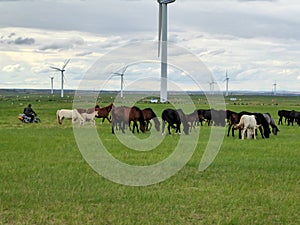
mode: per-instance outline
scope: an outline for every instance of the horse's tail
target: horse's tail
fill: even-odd
[[[60,113],[60,110],[57,110],[56,114],[57,120],[60,125],[62,124],[62,121],[61,121],[59,113]]]

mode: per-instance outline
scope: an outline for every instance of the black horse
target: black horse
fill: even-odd
[[[257,125],[261,125],[259,128],[262,138],[269,138],[271,133],[268,121],[267,121],[262,113],[252,113],[244,111],[243,111],[239,113],[238,114],[238,121],[240,121],[240,119],[242,116],[243,115],[255,115],[256,121],[257,121]],[[239,132],[239,137],[241,140],[241,129]]]
[[[238,124],[239,122],[239,117],[238,113],[230,110],[226,110],[226,118],[228,122],[229,127],[228,128],[227,136],[229,136],[230,130],[232,131],[232,137],[234,137],[234,128],[233,130],[234,125]]]
[[[278,125],[282,125],[283,124],[282,120],[284,116],[285,120],[285,124],[287,120],[288,122],[288,126],[290,123],[290,116],[292,111],[286,110],[279,110],[278,113],[279,118]]]
[[[189,134],[189,126],[186,120],[186,119],[185,115],[181,109],[173,110],[175,109],[165,109],[162,113],[162,134],[166,133],[165,132],[165,127],[166,121],[168,124],[168,131],[170,135],[171,133],[170,127],[171,128],[176,129],[175,132],[175,133],[179,133],[181,132],[180,128],[181,122],[183,125],[183,130],[185,134]]]
[[[290,123],[293,127],[294,121],[297,122],[297,123],[300,127],[300,112],[293,110],[290,112],[290,117],[288,122],[288,126]]]

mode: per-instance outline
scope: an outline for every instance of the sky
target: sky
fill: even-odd
[[[110,60],[109,64],[127,57],[127,61],[122,66],[129,65],[124,75],[125,83],[129,89],[131,82],[135,79],[151,76],[160,78],[159,62],[144,62],[156,59],[152,55],[148,57],[145,52],[157,53],[158,27],[158,4],[156,0],[11,0],[0,0],[0,88],[23,88],[50,89],[50,77],[54,77],[54,89],[60,89],[60,73],[49,66],[62,67],[66,60],[71,59],[66,67],[64,85],[66,89],[76,89],[92,68]],[[207,76],[199,70],[199,75],[204,77],[201,88],[207,90],[211,88],[209,82],[217,82],[221,90],[225,89],[226,70],[229,78],[229,90],[273,91],[275,82],[277,91],[295,91],[300,93],[300,66],[298,62],[300,55],[300,4],[298,0],[178,0],[168,5],[168,40],[172,45],[177,46],[169,57],[171,61],[180,57],[175,50],[181,51],[181,55],[189,53],[190,58],[196,57],[211,73],[212,77]],[[106,71],[108,77],[94,77],[91,81],[90,89],[105,89],[118,90],[120,86],[120,77],[111,75],[121,69],[119,65]],[[189,84],[185,71],[177,65],[184,65],[180,63],[169,68],[168,78],[179,82],[181,88],[187,90],[195,90],[195,86]],[[142,45],[140,51],[130,50],[120,56],[121,49],[135,48],[135,43],[148,43]],[[140,63],[130,62],[139,54]],[[158,85],[152,84],[149,88],[156,89]],[[186,67],[191,68],[192,64]]]

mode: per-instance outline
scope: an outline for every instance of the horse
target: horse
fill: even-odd
[[[131,107],[121,106],[122,107],[117,107],[113,106],[111,111],[112,119],[111,123],[112,131],[113,135],[114,133],[114,127],[119,124],[123,133],[125,133],[125,124],[128,124],[130,128],[130,124],[132,120],[133,122],[133,126],[132,133],[134,133],[136,127],[138,134],[139,132],[139,131],[137,123],[138,121],[140,125],[140,130],[144,133],[146,130],[143,114],[141,109],[135,106]]]
[[[239,123],[233,127],[235,128],[233,129],[238,129],[242,130],[242,140],[244,140],[244,136],[247,129],[247,138],[250,139],[250,138],[253,134],[254,139],[256,139],[256,130],[260,125],[258,127],[256,120],[255,115],[249,115],[244,114],[241,118]]]
[[[220,126],[225,127],[226,123],[226,111],[222,110],[218,110],[212,109],[210,110],[211,114],[211,119],[214,123],[215,126]]]
[[[297,123],[300,127],[300,112],[293,110],[290,112],[290,119],[289,117],[288,125],[291,123],[293,127],[294,121],[296,122],[297,122]]]
[[[186,116],[186,120],[188,124],[189,122],[190,129],[190,133],[192,130],[192,128],[196,128],[195,127],[194,123],[199,121],[199,115],[197,110],[195,110],[195,111],[187,115]],[[203,117],[200,118],[203,119]]]
[[[88,121],[92,122],[95,127],[96,123],[95,118],[98,114],[98,111],[94,111],[90,113],[85,112],[80,115],[83,117],[84,121]]]
[[[62,110],[57,110],[56,114],[57,120],[60,125],[62,125],[62,121],[65,119],[72,119],[72,123],[76,122],[78,118],[80,125],[82,125],[84,124],[84,120],[80,113],[75,109],[69,110],[71,109],[60,109]]]
[[[186,120],[186,116],[185,115],[181,109],[173,110],[175,109],[165,109],[162,113],[162,133],[164,136],[165,132],[165,127],[166,121],[168,124],[168,131],[170,135],[171,133],[170,127],[171,129],[171,127],[175,129],[175,133],[180,133],[180,127],[181,123],[183,124],[184,128],[183,130],[185,134],[189,134],[189,126]],[[173,125],[175,124],[176,126]]]
[[[269,138],[270,136],[271,131],[270,130],[269,124],[262,113],[252,113],[244,111],[243,111],[239,113],[238,114],[238,119],[240,122],[240,118],[244,115],[254,115],[256,119],[257,123],[257,125],[261,125],[259,128],[262,138]],[[241,132],[239,132],[239,137],[241,140]]]
[[[279,133],[279,128],[277,126],[275,121],[270,114],[271,113],[263,113],[264,116],[268,123],[272,128],[272,133],[275,135],[277,135],[278,131]]]
[[[232,136],[233,138],[234,136],[234,129],[231,128],[235,125],[239,123],[238,113],[230,110],[226,110],[226,115],[227,121],[229,125],[227,135],[228,137],[231,129],[232,129]]]
[[[194,111],[197,112],[198,116],[198,123],[199,121],[202,127],[203,123],[201,123],[205,120],[204,115],[204,111],[206,110],[199,109]]]
[[[283,116],[285,119],[285,124],[288,119],[288,124],[289,126],[290,116],[290,115],[292,111],[286,110],[279,110],[278,113],[279,118],[278,125],[282,124],[281,125],[284,123],[282,122]]]
[[[156,115],[152,109],[150,108],[146,108],[142,110],[143,116],[146,123],[146,131],[150,131],[152,124],[151,125],[150,121],[152,118],[155,124],[155,127],[157,131],[160,131],[160,123]],[[150,123],[150,127],[149,129],[149,125]]]
[[[98,116],[95,117],[99,118],[103,118],[102,120],[102,124],[106,118],[109,122],[110,124],[111,122],[111,120],[109,118],[109,114],[112,109],[113,105],[113,103],[112,103],[110,104],[109,105],[102,108],[98,107],[100,106],[98,105],[95,106],[95,110],[98,112]]]

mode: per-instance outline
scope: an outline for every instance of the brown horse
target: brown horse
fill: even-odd
[[[100,106],[98,105],[95,106],[95,110],[98,111],[98,115],[97,118],[103,118],[102,120],[102,124],[106,118],[111,124],[111,120],[109,118],[109,114],[112,109],[113,105],[113,103],[112,103],[110,104],[109,105],[102,108],[98,107]]]
[[[190,133],[192,130],[192,128],[195,128],[195,124],[197,121],[198,123],[200,119],[199,118],[203,119],[202,120],[204,119],[202,115],[200,115],[202,116],[198,115],[198,111],[196,110],[190,114],[186,115],[185,114],[186,120],[186,122],[190,124],[189,127],[190,125]]]
[[[160,131],[160,123],[156,115],[152,109],[150,108],[146,108],[142,110],[143,116],[146,123],[146,130],[149,131],[150,131],[152,124],[151,125],[150,121],[152,118],[155,124],[155,127],[157,131]],[[150,123],[150,128],[149,126]]]
[[[139,132],[137,122],[141,123],[140,124],[140,129],[143,133],[146,131],[144,119],[142,111],[138,107],[134,106],[130,108],[130,107],[123,106],[119,107],[114,107],[113,105],[111,113],[112,119],[111,124],[112,128],[112,132],[114,135],[114,129],[118,124],[123,132],[121,133],[125,133],[125,125],[128,124],[130,128],[130,124],[132,120],[133,122],[133,127],[132,132],[133,134],[136,127],[138,134]]]

